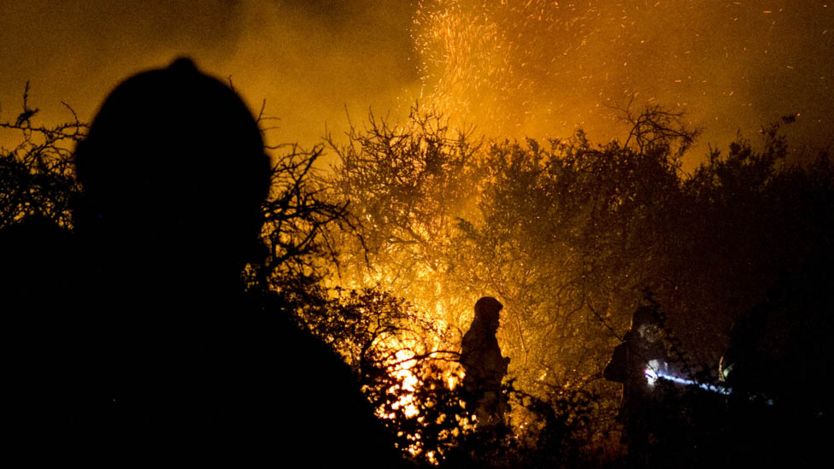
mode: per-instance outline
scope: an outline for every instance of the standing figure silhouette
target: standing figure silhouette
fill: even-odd
[[[506,404],[501,394],[501,381],[506,374],[510,359],[502,356],[497,340],[496,335],[500,323],[499,315],[503,305],[493,297],[482,297],[475,303],[475,315],[470,328],[463,337],[460,361],[465,371],[463,388],[468,408],[474,410],[480,427],[493,427],[503,423],[503,416]]]
[[[622,397],[618,419],[623,425],[623,441],[628,447],[630,465],[638,467],[651,466],[651,456],[656,442],[661,436],[666,413],[663,404],[665,382],[655,380],[657,373],[666,371],[668,358],[663,333],[663,319],[656,304],[641,305],[634,311],[630,328],[624,336],[622,341],[614,350],[611,359],[604,369],[603,375],[607,380],[622,383]]]

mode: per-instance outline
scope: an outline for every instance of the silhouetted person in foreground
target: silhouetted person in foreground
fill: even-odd
[[[138,462],[149,466],[170,461],[248,466],[254,462],[287,467],[394,467],[400,461],[345,364],[323,344],[295,326],[283,301],[266,293],[245,294],[240,274],[245,264],[260,255],[261,206],[270,187],[270,165],[256,120],[235,92],[221,82],[200,72],[190,60],[179,59],[166,68],[140,73],[119,84],[102,105],[76,155],[77,173],[84,190],[74,213],[82,264],[79,314],[90,316],[83,362],[85,397],[77,451],[105,459],[115,466]]]
[[[657,373],[666,371],[667,363],[666,347],[663,338],[662,318],[656,304],[639,306],[633,314],[631,326],[624,336],[622,343],[615,347],[611,360],[604,369],[603,375],[607,380],[622,383],[622,399],[618,419],[623,423],[623,440],[628,447],[630,464],[639,467],[651,465],[650,458],[654,445],[661,436],[662,408],[663,391],[659,388],[665,385],[664,380],[657,380]]]
[[[482,297],[475,303],[475,316],[469,329],[463,337],[460,361],[465,371],[463,387],[468,409],[473,409],[478,419],[479,428],[502,425],[506,404],[501,393],[501,382],[507,371],[510,359],[502,356],[497,340],[496,335],[500,322],[500,312],[503,306],[499,301],[492,297]]]

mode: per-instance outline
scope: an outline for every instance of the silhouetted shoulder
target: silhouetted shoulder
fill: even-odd
[[[404,462],[395,448],[391,436],[374,414],[371,406],[360,390],[359,382],[353,372],[330,347],[300,327],[291,317],[289,312],[281,311],[281,300],[272,299],[264,315],[269,326],[261,329],[275,334],[271,337],[263,337],[265,347],[264,356],[273,356],[271,362],[278,378],[274,382],[277,392],[276,399],[287,422],[293,422],[293,426],[284,437],[282,444],[297,454],[307,454],[305,465],[312,467],[343,467],[386,468],[406,467]]]
[[[54,322],[68,316],[67,294],[73,289],[73,238],[70,232],[44,218],[34,217],[0,230],[0,301],[3,311],[4,330],[16,341],[21,340],[20,334],[35,333],[30,328],[50,328]]]
[[[33,217],[0,231],[0,314],[4,368],[3,421],[8,433],[6,444],[35,461],[46,455],[36,450],[46,445],[58,451],[65,447],[69,425],[78,411],[78,382],[83,366],[79,344],[84,344],[85,325],[73,302],[75,272],[73,236],[67,231],[45,218]]]

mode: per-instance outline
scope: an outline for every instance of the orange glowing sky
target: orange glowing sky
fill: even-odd
[[[823,0],[726,1],[722,0],[583,0],[569,1],[453,0],[351,1],[319,0],[93,1],[0,0],[0,118],[14,120],[25,80],[31,80],[33,101],[46,121],[67,119],[61,100],[75,107],[82,119],[89,119],[109,89],[124,77],[139,69],[167,64],[176,55],[191,54],[206,71],[231,79],[254,108],[267,98],[269,114],[279,117],[272,141],[314,143],[327,129],[339,135],[347,125],[346,111],[359,123],[369,110],[399,118],[416,99],[441,107],[455,122],[472,124],[488,135],[517,137],[571,134],[578,125],[586,127],[594,140],[605,140],[620,133],[612,107],[625,105],[633,97],[635,105],[655,103],[687,112],[692,123],[706,129],[702,141],[723,144],[740,130],[751,138],[758,127],[787,114],[800,114],[791,131],[794,140],[813,147],[831,145],[834,109],[834,2]]]

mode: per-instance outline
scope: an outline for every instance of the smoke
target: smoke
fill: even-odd
[[[32,94],[36,105],[48,112],[62,113],[59,102],[65,101],[79,111],[82,118],[88,119],[109,90],[124,77],[141,69],[162,64],[179,54],[211,55],[212,59],[221,58],[223,45],[235,42],[240,33],[239,21],[242,13],[240,5],[222,1],[204,2],[203,14],[193,15],[186,2],[167,2],[162,0],[115,2],[100,0],[85,2],[52,2],[48,0],[29,0],[22,2],[0,0],[0,71],[0,96],[4,117],[18,110],[23,85],[28,79],[32,84]]]
[[[790,132],[792,139],[814,147],[832,144],[832,112],[834,108],[834,3],[829,0],[714,1],[710,0],[581,0],[559,1],[416,0],[394,2],[382,0],[203,0],[50,1],[46,0],[0,1],[0,118],[11,119],[17,114],[24,82],[31,79],[33,100],[48,121],[66,120],[60,101],[68,102],[88,121],[108,91],[123,78],[143,68],[163,66],[179,55],[191,55],[204,70],[223,78],[229,77],[256,111],[266,98],[268,114],[278,117],[270,141],[314,143],[329,129],[337,136],[348,126],[347,113],[360,123],[369,109],[398,118],[416,99],[439,108],[458,125],[474,125],[483,134],[501,137],[569,136],[581,125],[597,141],[622,135],[617,109],[655,104],[686,112],[691,124],[704,128],[703,142],[725,143],[741,130],[750,138],[758,128],[788,114],[799,115]]]
[[[190,55],[203,70],[224,79],[229,78],[256,112],[265,98],[267,114],[279,118],[269,124],[278,128],[270,133],[272,143],[286,142],[317,143],[327,129],[337,134],[347,127],[346,109],[351,115],[363,118],[371,107],[382,112],[404,108],[419,83],[413,60],[410,30],[413,8],[408,2],[315,0],[264,1],[207,0],[196,2],[183,0],[73,1],[28,0],[21,2],[0,0],[0,118],[13,119],[18,114],[24,82],[31,80],[34,105],[42,109],[41,119],[48,122],[66,120],[70,116],[59,103],[63,100],[73,107],[85,121],[90,119],[107,93],[122,79],[142,69],[164,66],[177,56]]]

